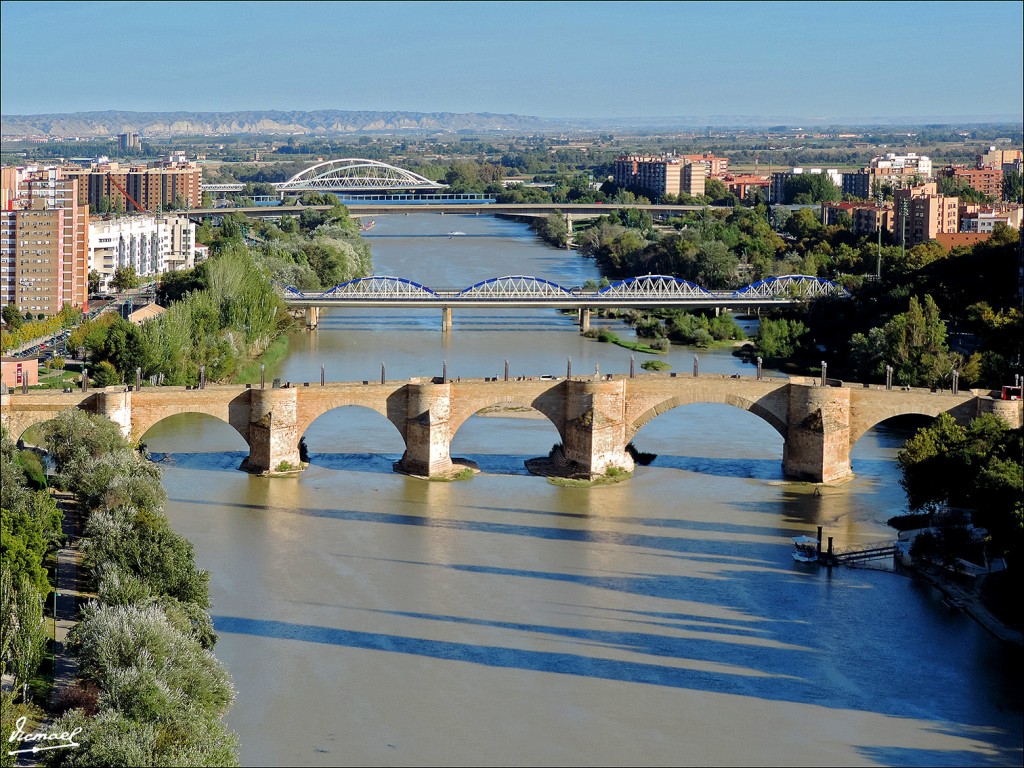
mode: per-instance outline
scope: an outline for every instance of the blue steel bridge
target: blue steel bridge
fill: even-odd
[[[581,328],[589,328],[589,310],[599,308],[759,308],[797,304],[820,298],[849,298],[848,292],[833,281],[806,275],[787,275],[765,279],[736,290],[712,291],[676,276],[648,275],[628,278],[597,289],[566,287],[542,278],[518,275],[491,278],[462,289],[433,288],[405,278],[375,275],[345,282],[325,291],[302,291],[290,286],[278,286],[283,299],[290,307],[307,309],[307,325],[314,328],[318,323],[318,309],[328,307],[438,308],[442,310],[442,330],[450,329],[452,308],[551,308],[579,310]]]

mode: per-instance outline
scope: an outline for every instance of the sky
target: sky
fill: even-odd
[[[559,118],[775,115],[810,119],[912,116],[1016,116],[1024,112],[1024,2],[1011,2],[312,2],[50,2],[19,0],[0,2],[0,110],[6,115],[115,110],[141,111],[340,110],[435,112],[485,112]]]

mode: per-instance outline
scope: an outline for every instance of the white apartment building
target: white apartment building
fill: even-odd
[[[186,217],[178,215],[136,215],[132,216],[107,217],[90,221],[89,229],[88,259],[90,272],[95,271],[100,275],[100,290],[110,291],[110,282],[117,268],[132,267],[140,277],[154,277],[168,271],[189,268],[195,265],[195,224]]]
[[[910,152],[904,155],[889,153],[882,157],[875,157],[870,162],[870,168],[887,170],[891,173],[900,174],[917,174],[925,180],[932,176],[932,164],[929,156],[919,156],[915,153]]]

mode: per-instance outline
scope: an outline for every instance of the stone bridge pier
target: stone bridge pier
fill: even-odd
[[[815,482],[833,482],[852,475],[850,460],[850,408],[851,390],[847,388],[800,385],[791,385],[789,389],[788,433],[783,446],[783,472],[787,477]]]
[[[631,471],[634,467],[633,458],[627,453],[626,396],[627,379],[609,381],[586,381],[570,380],[565,382],[565,418],[561,431],[563,439],[563,456],[579,474],[587,474],[591,477],[602,475],[610,468],[619,468]]]
[[[301,470],[305,466],[301,460],[298,449],[299,436],[297,428],[297,388],[272,388],[268,389],[250,389],[249,394],[249,417],[247,441],[251,452],[239,468],[257,474],[278,474]]]
[[[407,401],[404,437],[407,449],[396,466],[398,470],[409,474],[425,476],[442,476],[452,472],[453,466],[450,455],[451,431],[451,382],[441,384],[429,383],[412,383],[406,386]]]

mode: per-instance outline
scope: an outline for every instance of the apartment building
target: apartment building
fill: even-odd
[[[615,162],[613,179],[615,184],[621,187],[632,187],[639,188],[655,196],[668,194],[677,195],[682,192],[693,195],[704,195],[705,169],[703,165],[690,163],[681,158],[670,156],[631,155],[618,157]]]
[[[737,174],[735,175],[726,173],[720,180],[726,185],[728,191],[740,199],[745,201],[756,190],[763,189],[767,189],[770,185],[769,177],[751,174]]]
[[[959,233],[959,199],[955,197],[947,197],[939,194],[935,181],[895,191],[896,233],[907,246],[916,245],[935,238],[939,234]]]
[[[201,202],[202,168],[178,154],[151,165],[124,165],[116,162],[104,161],[91,164],[89,168],[68,167],[63,170],[66,176],[80,178],[79,201],[97,211],[137,212],[133,200],[144,210],[154,212],[181,206],[198,207]]]
[[[959,231],[963,233],[992,233],[997,223],[1002,223],[1019,230],[1024,219],[1024,206],[1016,203],[999,203],[988,205],[961,203],[959,207],[960,226]]]
[[[66,304],[87,310],[88,274],[87,247],[88,229],[88,209],[78,203],[78,180],[63,178],[58,168],[4,174],[3,182],[8,203],[0,215],[0,303],[17,305],[20,312],[48,315],[56,314]]]
[[[705,177],[720,177],[725,175],[728,171],[729,158],[721,157],[717,157],[711,153],[693,155],[683,155],[682,158],[685,162],[695,165],[700,165],[704,167],[705,171]]]
[[[123,134],[118,134],[119,147],[122,152],[141,151],[141,141],[138,133],[129,131]]]
[[[1015,164],[1019,167],[1024,155],[1020,149],[1004,150],[999,150],[994,146],[990,146],[987,151],[977,156],[976,168],[997,168],[1003,170],[1006,174]]]
[[[1002,193],[1003,171],[1001,167],[968,168],[964,166],[946,166],[941,170],[941,175],[948,178],[952,178],[965,182],[974,189],[996,200],[1001,199]]]
[[[895,228],[895,218],[892,204],[888,204],[881,207],[868,203],[843,202],[822,202],[822,223],[828,225],[837,225],[839,212],[845,212],[851,216],[851,229],[856,234],[876,234],[880,228],[890,232]]]
[[[920,156],[912,152],[906,154],[888,153],[883,156],[872,158],[869,164],[869,169],[874,169],[890,175],[915,175],[924,181],[932,176],[932,164],[929,156]]]
[[[108,216],[90,221],[88,257],[89,269],[99,274],[101,291],[111,290],[110,283],[117,269],[132,267],[140,277],[155,277],[168,271],[193,267],[195,263],[195,224],[182,215],[145,215],[131,216]]]

